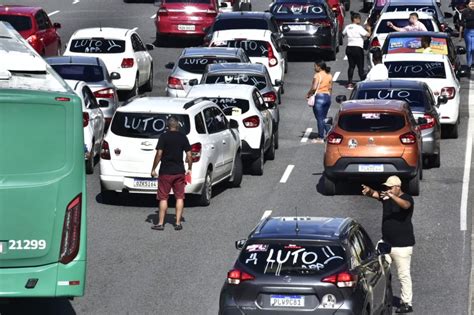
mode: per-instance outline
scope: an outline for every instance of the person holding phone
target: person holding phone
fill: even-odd
[[[409,313],[413,312],[412,301],[412,284],[410,268],[411,264],[411,259],[415,242],[414,231],[412,221],[412,217],[414,209],[414,201],[412,197],[402,191],[401,187],[402,183],[399,177],[395,176],[390,176],[384,184],[387,190],[379,192],[366,185],[362,185],[362,195],[376,199],[382,202],[383,208],[382,231],[382,240],[392,246],[390,258],[395,264],[399,280],[401,284],[401,304],[396,311],[396,313]]]

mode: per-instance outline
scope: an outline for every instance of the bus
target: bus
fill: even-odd
[[[0,298],[31,297],[68,297],[83,296],[86,276],[86,216],[86,191],[82,111],[81,100],[16,31],[8,23],[0,22],[0,231]]]

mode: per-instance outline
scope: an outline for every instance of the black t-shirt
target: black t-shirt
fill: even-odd
[[[474,10],[472,10],[468,8],[467,8],[462,11],[461,22],[465,29],[474,29]]]
[[[191,150],[191,147],[187,138],[185,135],[178,131],[168,131],[160,136],[156,149],[163,151],[162,155],[160,168],[159,173],[161,175],[171,175],[184,174],[185,172],[183,157],[183,152],[187,152]]]
[[[392,199],[382,200],[383,206],[382,238],[386,242],[390,244],[394,247],[406,247],[415,245],[415,240],[412,222],[411,223],[414,207],[414,200],[410,195],[403,193],[400,198],[410,202],[412,206],[408,209],[403,209]]]

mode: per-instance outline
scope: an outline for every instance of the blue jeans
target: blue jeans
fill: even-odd
[[[325,122],[326,117],[328,113],[331,103],[331,96],[328,94],[324,94],[316,94],[315,99],[315,103],[313,107],[313,111],[317,122],[318,136],[320,138],[324,138],[326,133],[328,132],[330,128]]]
[[[472,64],[472,56],[474,48],[474,29],[466,29],[464,33],[464,37],[466,48],[466,53],[467,65],[470,67]]]

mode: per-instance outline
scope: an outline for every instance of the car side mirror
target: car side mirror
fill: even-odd
[[[54,23],[53,26],[55,29],[60,29],[62,27],[60,23]]]
[[[147,50],[150,50],[148,51],[154,50],[154,45],[152,44],[147,43],[146,45],[145,45]]]
[[[340,104],[341,103],[346,101],[347,99],[348,98],[344,95],[339,95],[337,96],[336,97],[336,102]]]
[[[229,124],[229,128],[232,129],[238,129],[239,127],[239,125],[237,121],[233,119],[230,119]]]
[[[380,255],[390,254],[392,246],[390,244],[383,242],[379,242],[376,247],[377,254]]]
[[[284,25],[281,27],[281,31],[284,33],[289,32],[291,30],[289,26],[288,25]]]
[[[428,123],[427,119],[423,117],[419,117],[417,120],[417,124],[419,125],[423,125]]]
[[[459,56],[460,55],[466,54],[466,50],[465,47],[461,46],[456,46],[456,52]]]
[[[453,14],[449,12],[444,12],[444,17],[448,19],[451,18],[453,18]]]
[[[170,62],[166,64],[165,67],[167,69],[173,70],[172,69],[174,68],[175,64],[174,62]]]
[[[110,79],[113,80],[118,80],[122,77],[121,76],[118,72],[114,72],[110,73]]]
[[[245,245],[247,240],[246,239],[242,239],[237,241],[236,240],[235,245],[236,249],[239,250],[243,249]]]
[[[446,104],[448,101],[448,99],[446,95],[440,95],[439,97],[438,95],[438,100],[437,104],[438,106],[444,104]]]
[[[194,86],[199,84],[199,81],[196,79],[192,79],[188,81],[188,85],[190,86]]]
[[[274,86],[278,86],[279,87],[283,86],[283,81],[278,79],[276,79],[274,85]]]

